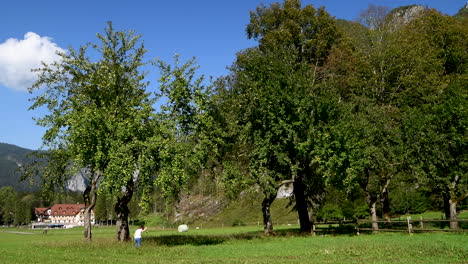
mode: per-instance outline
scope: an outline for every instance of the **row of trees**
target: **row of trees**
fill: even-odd
[[[272,232],[271,218],[268,209],[275,197],[278,187],[285,183],[293,182],[295,207],[301,223],[301,231],[311,232],[310,211],[318,208],[325,195],[326,186],[333,186],[348,193],[363,191],[372,220],[377,221],[377,204],[381,202],[384,216],[389,218],[388,193],[391,182],[406,182],[443,194],[447,217],[453,220],[451,227],[456,228],[456,205],[468,196],[467,183],[467,96],[468,28],[466,23],[441,14],[436,11],[416,6],[403,7],[392,11],[382,7],[372,6],[362,14],[359,23],[335,20],[322,8],[316,9],[311,5],[301,8],[300,0],[258,7],[251,15],[251,21],[247,28],[248,37],[258,40],[258,46],[239,53],[228,77],[218,86],[217,101],[223,114],[226,132],[236,138],[226,156],[220,159],[226,167],[239,166],[224,175],[230,184],[256,184],[264,194],[263,208],[265,232]],[[241,167],[248,167],[248,173],[242,173]],[[374,221],[374,231],[379,228]]]
[[[33,194],[28,194],[24,195],[21,193],[17,193],[13,187],[8,186],[0,188],[0,225],[14,225],[29,224],[32,218],[33,213],[31,208],[33,207],[36,200]]]
[[[142,66],[150,67],[143,61],[145,51],[139,36],[130,31],[115,31],[109,23],[104,35],[98,34],[100,45],[88,45],[61,55],[62,61],[38,69],[39,81],[30,89],[40,91],[31,109],[47,106],[50,113],[37,122],[48,128],[43,142],[49,151],[43,154],[48,165],[39,164],[45,189],[64,185],[68,175],[81,169],[89,185],[83,195],[88,213],[94,208],[98,192],[116,196],[115,210],[118,221],[118,240],[129,240],[128,221],[128,203],[136,193],[143,209],[148,209],[149,196],[155,185],[167,197],[178,195],[191,177],[210,175],[223,185],[226,194],[236,198],[245,188],[253,186],[263,194],[262,208],[265,234],[274,232],[269,209],[275,198],[278,188],[285,184],[293,184],[292,203],[298,214],[301,232],[311,232],[311,216],[323,203],[329,189],[341,190],[350,195],[357,192],[363,193],[372,219],[377,220],[377,204],[382,201],[382,210],[388,217],[388,193],[392,182],[403,182],[417,189],[421,186],[443,195],[447,205],[447,216],[456,220],[456,204],[468,196],[467,173],[467,143],[468,27],[466,23],[441,14],[434,10],[408,6],[395,10],[372,6],[363,13],[359,22],[336,20],[322,8],[317,9],[310,5],[302,7],[300,0],[286,0],[267,7],[263,5],[251,12],[247,31],[248,37],[258,41],[257,46],[239,52],[229,74],[209,84],[198,75],[194,60],[181,64],[176,56],[174,66],[159,60],[150,62],[160,71],[159,91],[148,91]],[[91,60],[86,53],[89,46],[102,56],[96,61]],[[91,226],[88,220],[85,225],[85,237],[91,240]]]

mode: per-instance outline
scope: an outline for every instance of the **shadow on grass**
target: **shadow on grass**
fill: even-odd
[[[248,233],[225,235],[169,235],[145,238],[145,243],[153,243],[157,245],[173,246],[186,245],[194,245],[196,246],[221,244],[227,241],[234,240],[249,240],[262,237],[264,235],[260,232],[248,232]]]
[[[264,238],[269,236],[264,235],[262,231],[257,231],[255,232],[248,232],[239,234],[221,235],[191,235],[187,234],[175,235],[166,235],[162,236],[150,237],[145,238],[145,243],[149,243],[159,245],[171,246],[188,245],[202,246],[203,245],[214,245],[221,244],[228,241],[241,240],[248,240]],[[300,233],[299,229],[283,229],[274,232],[276,233],[270,237],[281,236],[309,236],[306,234]]]

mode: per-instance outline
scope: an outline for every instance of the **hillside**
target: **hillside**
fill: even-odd
[[[28,182],[19,182],[20,174],[17,169],[27,163],[30,158],[27,156],[34,151],[13,145],[4,143],[0,143],[0,187],[9,186],[14,187],[16,191],[28,191],[35,190],[39,187],[35,186],[30,186]]]
[[[23,148],[13,145],[4,143],[0,143],[0,188],[6,186],[10,186],[14,187],[16,191],[33,191],[38,190],[39,186],[39,179],[36,179],[34,185],[30,186],[29,182],[19,182],[21,176],[18,170],[19,167],[27,164],[30,159],[29,155],[35,151]],[[84,191],[86,183],[80,173],[77,173],[71,177],[67,184],[67,189],[71,191]]]
[[[176,223],[186,223],[192,226],[214,227],[229,226],[257,225],[263,225],[262,211],[262,200],[261,195],[254,190],[249,190],[244,192],[234,200],[228,200],[224,198],[217,198],[206,196],[197,195],[183,196],[176,208]],[[277,198],[270,207],[274,225],[284,225],[297,223],[297,213],[288,207],[289,199],[285,198]]]

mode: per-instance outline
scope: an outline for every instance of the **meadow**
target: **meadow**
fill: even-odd
[[[82,237],[83,228],[49,230],[45,235],[42,230],[0,228],[0,263],[122,263],[294,263],[468,263],[468,237],[466,233],[429,233],[421,234],[387,233],[355,235],[330,235],[304,236],[297,234],[296,229],[289,227],[278,228],[276,236],[264,237],[258,227],[247,227],[243,226],[213,229],[193,229],[185,233],[178,233],[175,229],[167,230],[151,228],[144,233],[141,248],[134,248],[132,243],[118,243],[115,238],[115,229],[111,227],[93,228],[93,243],[85,242]]]

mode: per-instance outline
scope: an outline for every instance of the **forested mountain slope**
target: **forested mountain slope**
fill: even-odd
[[[34,151],[13,145],[4,143],[0,143],[0,187],[8,186],[12,186],[18,191],[28,191],[37,189],[37,184],[30,186],[29,182],[19,182],[20,178],[20,173],[17,169],[27,163],[31,158],[27,156]]]

